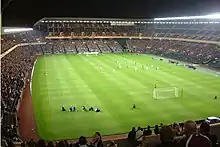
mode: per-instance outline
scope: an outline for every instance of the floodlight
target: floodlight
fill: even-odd
[[[34,29],[32,28],[10,28],[2,30],[6,33],[15,32],[27,31],[31,31]]]
[[[216,13],[212,14],[205,16],[210,19],[220,19],[220,13]]]
[[[220,13],[215,13],[213,14],[201,16],[188,16],[178,17],[174,17],[160,18],[156,18],[153,20],[173,20],[188,19],[220,19]]]

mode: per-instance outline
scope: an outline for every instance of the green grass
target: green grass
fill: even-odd
[[[117,54],[102,54],[97,56],[93,55],[88,56],[82,55],[63,55],[41,56],[36,63],[33,78],[32,92],[35,118],[37,123],[37,131],[40,137],[47,140],[64,139],[76,138],[82,135],[87,136],[92,136],[94,132],[99,131],[103,135],[122,133],[128,132],[132,126],[142,126],[158,124],[162,122],[166,124],[174,122],[181,122],[188,119],[204,119],[209,116],[220,116],[219,105],[220,107],[220,99],[216,100],[213,99],[214,95],[220,96],[220,79],[219,77],[173,65],[156,60],[152,60],[150,56],[145,55]],[[152,96],[155,83],[160,87],[174,87],[183,88],[183,97],[161,100],[154,100]],[[84,105],[88,107],[93,106],[99,107],[102,111],[101,113],[89,112],[82,112],[81,108]],[[62,112],[61,107],[63,104],[68,110],[70,105],[78,106],[79,112]],[[125,61],[129,64],[129,68],[124,67],[113,72],[117,61],[120,61],[123,65]],[[141,64],[159,66],[160,70],[152,69],[148,71],[141,69]],[[137,62],[138,71],[134,73],[134,62]],[[139,109],[131,110],[132,104],[136,104]],[[104,68],[104,73],[100,72],[100,66]]]

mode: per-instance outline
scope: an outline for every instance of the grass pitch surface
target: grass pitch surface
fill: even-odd
[[[103,135],[122,133],[128,132],[132,126],[137,126],[144,127],[148,125],[154,125],[162,122],[165,123],[180,122],[189,119],[204,119],[208,116],[220,116],[219,105],[220,107],[220,99],[214,101],[213,97],[217,94],[220,98],[220,79],[219,77],[195,71],[156,60],[152,60],[150,56],[146,55],[116,54],[101,54],[97,56],[93,55],[86,56],[84,55],[61,55],[43,56],[39,58],[35,66],[32,84],[32,93],[35,117],[37,124],[37,131],[40,137],[47,140],[64,139],[76,138],[82,136],[91,136],[94,132],[99,131]],[[183,96],[180,98],[175,98],[160,100],[153,99],[153,91],[155,83],[159,87],[174,87],[183,88]],[[102,112],[98,113],[92,112],[84,112],[80,109],[84,104],[87,108],[91,106],[100,108]],[[62,112],[61,107],[63,104],[68,111],[70,105],[76,106],[80,112]],[[141,65],[154,65],[154,68],[151,68],[147,71],[141,68]],[[117,65],[118,60],[121,64],[122,68],[113,70]],[[137,110],[131,110],[132,104],[136,104]],[[134,71],[134,62],[136,62],[137,72]],[[160,66],[159,70],[155,70],[155,66]],[[128,69],[124,64],[126,61],[128,64]],[[100,67],[103,67],[103,72],[100,72]]]

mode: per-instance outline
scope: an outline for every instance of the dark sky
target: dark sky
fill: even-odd
[[[109,0],[111,1],[103,0],[14,0],[4,9],[3,16],[3,26],[27,26],[31,27],[35,22],[44,17],[92,17],[125,18],[148,18],[161,17],[191,15],[198,15],[207,14],[215,12],[220,12],[220,0]],[[2,8],[7,4],[9,0],[2,0]]]

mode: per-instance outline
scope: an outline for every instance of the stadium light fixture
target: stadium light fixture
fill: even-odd
[[[220,13],[214,13],[214,14],[199,16],[188,16],[178,17],[174,17],[160,18],[154,18],[154,20],[179,20],[183,19],[181,20],[186,19],[220,19]]]
[[[31,31],[34,29],[32,28],[7,28],[3,30],[4,33],[8,33],[19,32],[27,31]]]

